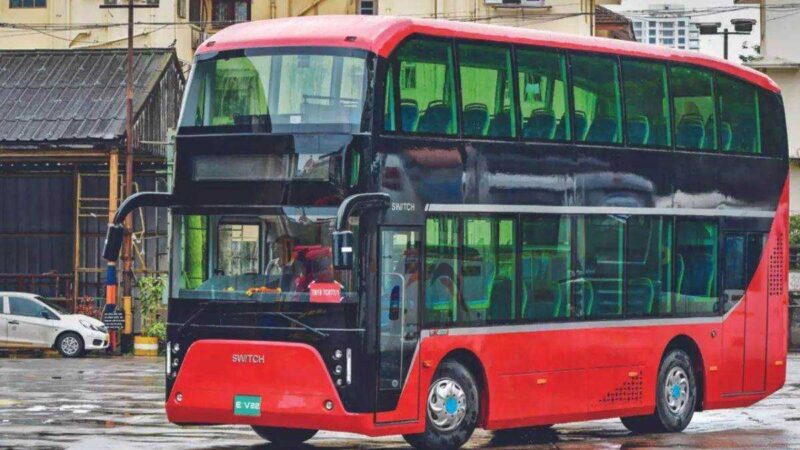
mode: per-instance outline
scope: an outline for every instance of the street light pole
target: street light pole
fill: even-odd
[[[756,21],[752,19],[732,19],[731,23],[734,27],[734,31],[730,32],[727,27],[720,32],[718,31],[721,25],[719,22],[704,22],[695,24],[701,35],[723,35],[723,51],[724,59],[728,61],[729,35],[748,35],[752,33],[752,28]]]
[[[133,99],[134,95],[133,72],[134,54],[133,50],[134,30],[134,8],[141,7],[148,8],[159,7],[158,2],[148,1],[136,5],[134,0],[128,0],[124,3],[103,3],[100,8],[127,8],[127,41],[126,90],[125,107],[126,111],[125,140],[126,145],[125,158],[125,198],[134,195],[133,182],[133,164],[134,160],[133,147]],[[123,305],[125,316],[125,325],[122,333],[128,337],[123,346],[125,351],[129,348],[131,336],[133,332],[132,311],[133,271],[132,244],[133,216],[129,214],[125,220],[125,233],[122,250],[123,272],[122,282],[123,286]],[[114,169],[109,172],[114,173]],[[112,299],[107,299],[108,303]]]

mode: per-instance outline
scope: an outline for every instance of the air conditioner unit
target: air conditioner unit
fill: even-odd
[[[491,6],[498,6],[521,7],[542,7],[546,6],[546,0],[485,0],[485,4]]]

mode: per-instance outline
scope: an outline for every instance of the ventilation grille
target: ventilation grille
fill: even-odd
[[[776,242],[769,259],[768,288],[768,294],[771,296],[780,296],[784,295],[785,284],[786,284],[783,258],[784,252],[784,237],[783,233],[779,233],[776,237]]]
[[[643,400],[643,376],[641,371],[639,371],[637,376],[630,378],[621,385],[612,391],[607,393],[605,397],[599,400],[599,404],[604,405],[626,403],[637,403]]]

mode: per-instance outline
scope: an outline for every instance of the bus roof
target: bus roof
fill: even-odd
[[[354,15],[334,16],[329,15],[299,17],[248,22],[227,27],[213,36],[198,48],[197,54],[234,49],[282,46],[325,46],[363,49],[387,57],[404,38],[416,33],[428,35],[524,44],[564,49],[614,54],[682,62],[715,69],[746,80],[756,85],[775,92],[780,92],[780,88],[767,76],[750,68],[696,52],[606,38],[587,37],[532,29],[454,21],[384,16],[370,16]]]

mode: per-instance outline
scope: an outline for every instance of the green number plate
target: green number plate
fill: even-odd
[[[243,416],[261,416],[261,396],[235,395],[233,405],[234,415]]]

